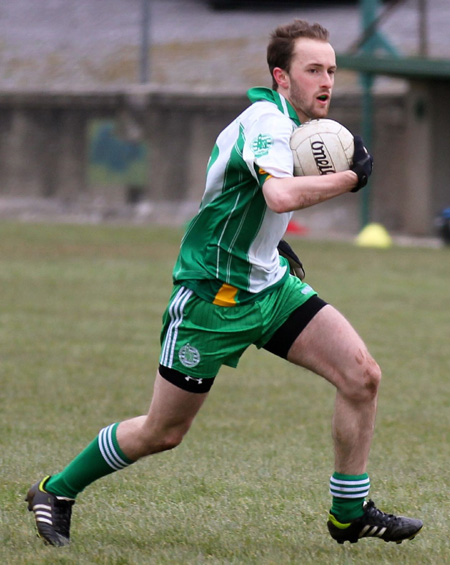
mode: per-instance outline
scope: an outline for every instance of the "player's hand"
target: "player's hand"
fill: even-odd
[[[365,147],[361,136],[355,134],[354,139],[354,150],[353,163],[349,170],[355,172],[358,178],[358,183],[350,192],[357,192],[367,184],[370,174],[371,176],[373,165],[373,158]]]
[[[302,262],[296,254],[291,247],[286,241],[282,239],[279,243],[277,247],[279,254],[288,260],[290,268],[290,274],[297,276],[302,281],[305,277],[305,271]]]

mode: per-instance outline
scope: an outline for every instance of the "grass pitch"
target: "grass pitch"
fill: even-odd
[[[450,554],[449,527],[450,344],[450,249],[393,248],[386,250],[360,249],[350,244],[296,240],[292,242],[306,265],[307,280],[325,298],[347,315],[366,341],[384,371],[376,430],[369,469],[372,482],[371,495],[382,510],[422,517],[425,529],[414,541],[396,545],[372,539],[341,547],[328,536],[325,521],[329,506],[328,479],[333,469],[330,423],[334,394],[331,387],[319,378],[253,348],[244,355],[238,370],[223,369],[185,442],[176,450],[139,462],[127,470],[97,481],[82,493],[74,509],[71,547],[59,549],[45,546],[35,536],[33,519],[23,500],[29,485],[48,473],[58,471],[109,423],[146,412],[159,353],[160,319],[171,289],[171,270],[182,234],[177,230],[148,227],[33,225],[8,222],[0,224],[0,364],[2,421],[0,535],[2,563],[9,564],[315,564],[445,564]]]

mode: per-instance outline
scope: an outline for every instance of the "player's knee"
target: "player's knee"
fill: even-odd
[[[177,447],[181,443],[183,438],[183,434],[172,431],[164,434],[160,434],[156,439],[153,439],[147,443],[146,448],[146,455],[149,455],[162,452],[171,450]]]
[[[381,370],[379,366],[373,358],[370,358],[369,360],[363,376],[363,385],[369,397],[373,398],[377,396],[379,387],[381,381],[382,375]]]
[[[347,381],[350,386],[347,386],[346,395],[355,402],[365,402],[374,400],[376,398],[381,380],[382,375],[380,367],[373,358],[367,355],[363,362],[359,364],[352,378]]]
[[[172,430],[168,432],[161,437],[160,442],[161,451],[166,451],[171,450],[175,448],[180,445],[183,439],[185,434],[179,430]]]
[[[170,429],[166,430],[152,429],[150,433],[143,433],[140,438],[139,445],[140,443],[140,457],[143,457],[162,452],[171,450],[177,447],[182,442],[185,432],[178,429]]]

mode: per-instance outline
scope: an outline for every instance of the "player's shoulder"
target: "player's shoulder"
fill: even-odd
[[[278,107],[274,102],[267,100],[262,99],[254,102],[247,108],[247,112],[251,115],[267,115],[280,117],[280,119],[289,119]]]
[[[278,129],[287,129],[292,130],[292,122],[289,117],[282,113],[276,105],[269,101],[261,100],[250,105],[245,112],[244,123],[248,128],[255,126],[266,128],[267,127]]]

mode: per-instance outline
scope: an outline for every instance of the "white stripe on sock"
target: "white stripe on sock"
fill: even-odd
[[[349,481],[338,479],[337,479],[332,476],[331,478],[330,476],[330,482],[331,482],[338,485],[365,485],[371,482],[369,478],[361,480],[353,481],[349,480]]]
[[[330,479],[329,491],[332,496],[349,499],[358,498],[364,498],[368,496],[370,488],[370,479],[368,478],[361,480],[347,480],[337,479],[332,476]]]
[[[126,467],[130,464],[126,462],[117,454],[115,449],[114,444],[112,440],[112,431],[114,424],[101,430],[99,434],[98,442],[100,451],[106,463],[113,469],[117,471]]]

